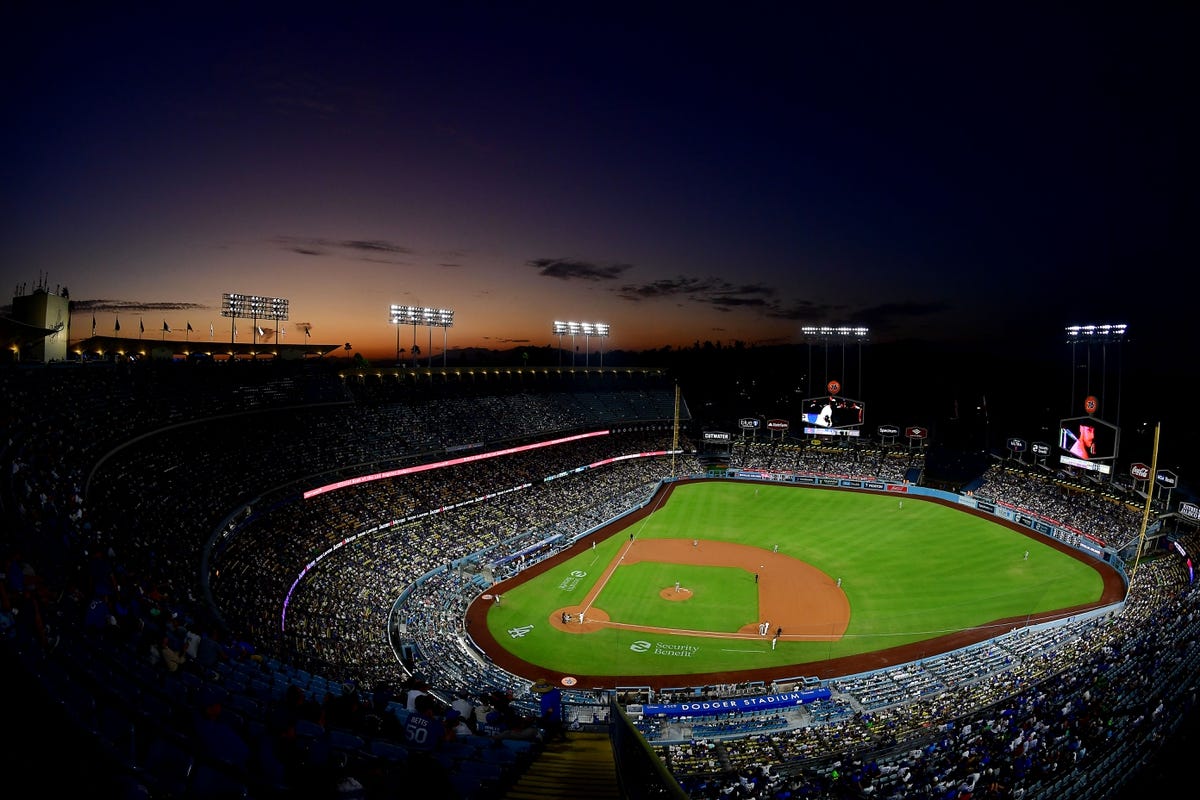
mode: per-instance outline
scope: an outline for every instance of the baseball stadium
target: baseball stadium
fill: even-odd
[[[902,428],[855,415],[775,417],[692,415],[689,378],[662,367],[357,369],[319,359],[294,363],[99,363],[7,369],[2,378],[8,405],[3,496],[8,528],[4,606],[5,653],[45,719],[27,738],[82,769],[91,787],[113,797],[340,797],[351,776],[359,797],[400,797],[418,789],[464,800],[552,797],[936,797],[1119,798],[1186,721],[1200,661],[1190,555],[1198,544],[1191,510],[1145,479],[1106,480],[1011,445],[968,475],[936,475],[925,421]],[[410,736],[414,718],[470,729],[430,749]],[[830,408],[845,398],[828,385]]]

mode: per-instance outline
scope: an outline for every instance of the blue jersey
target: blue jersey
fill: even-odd
[[[438,719],[415,713],[410,715],[404,730],[404,739],[406,746],[412,749],[423,750],[429,750],[435,748],[444,738],[444,727]]]

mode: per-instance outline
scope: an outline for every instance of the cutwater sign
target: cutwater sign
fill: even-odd
[[[746,712],[774,708],[789,707],[830,698],[831,692],[826,688],[760,696],[710,700],[671,704],[648,704],[643,706],[643,715],[690,716],[713,715],[734,712]]]

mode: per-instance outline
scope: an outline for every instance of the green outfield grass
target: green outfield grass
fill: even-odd
[[[494,637],[522,660],[566,674],[605,675],[670,675],[775,667],[858,654],[923,640],[1000,620],[1097,602],[1104,582],[1095,569],[1039,541],[979,516],[932,502],[889,495],[727,481],[704,481],[677,485],[668,502],[645,519],[527,581],[505,588],[502,604],[489,609],[487,624]],[[773,651],[768,640],[727,640],[680,634],[652,634],[610,629],[584,635],[560,632],[547,622],[554,609],[580,602],[633,532],[639,538],[691,538],[737,542],[779,552],[811,564],[833,578],[840,577],[852,611],[845,637],[833,642],[782,642]],[[757,619],[757,591],[742,569],[644,563],[619,566],[596,602],[613,620],[675,629],[729,631]],[[697,602],[676,603],[660,599],[658,591],[678,580],[696,591]]]

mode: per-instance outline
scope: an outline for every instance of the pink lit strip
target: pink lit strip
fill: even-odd
[[[609,430],[601,430],[557,439],[437,462],[351,478],[306,491],[303,495],[305,500],[331,491],[385,479],[487,459],[610,434]]]

